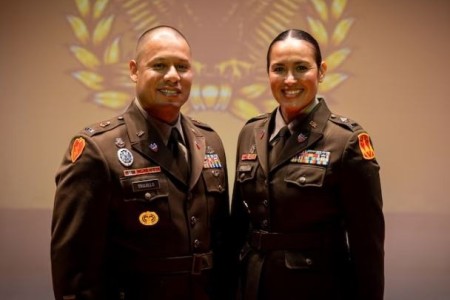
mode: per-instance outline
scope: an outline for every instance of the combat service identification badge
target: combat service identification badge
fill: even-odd
[[[122,148],[118,150],[117,155],[120,162],[123,166],[128,167],[132,165],[134,159],[132,154],[131,151],[125,148]]]
[[[76,139],[75,139],[72,145],[72,147],[70,155],[72,163],[74,163],[81,155],[85,147],[86,143],[84,138],[80,137]]]
[[[364,159],[369,160],[374,159],[375,157],[375,153],[371,143],[369,135],[366,133],[362,133],[358,135],[359,145],[360,149]]]
[[[154,212],[150,211],[147,211],[140,214],[139,219],[140,223],[145,226],[152,226],[158,223],[159,219],[158,215]]]

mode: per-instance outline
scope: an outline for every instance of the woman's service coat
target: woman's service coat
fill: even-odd
[[[320,99],[314,110],[302,120],[288,140],[279,158],[272,166],[268,165],[269,126],[277,111],[251,119],[241,131],[238,142],[236,174],[232,211],[235,246],[240,249],[241,292],[244,299],[340,299],[379,300],[383,298],[384,275],[384,219],[382,211],[382,198],[378,165],[369,135],[363,128],[351,120],[331,113],[324,100]]]

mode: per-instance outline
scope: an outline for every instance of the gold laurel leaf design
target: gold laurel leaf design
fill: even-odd
[[[110,91],[106,90],[98,93],[95,93],[94,98],[94,102],[102,106],[104,106],[113,109],[118,109],[123,107],[129,102],[130,98],[129,94],[127,93],[110,90]]]
[[[334,52],[327,57],[326,57],[325,61],[327,62],[327,70],[328,72],[332,71],[342,64],[348,56],[350,54],[351,50],[347,48],[343,48]]]
[[[197,111],[206,110],[206,106],[202,99],[200,87],[198,84],[192,84],[190,94],[190,101],[189,99],[190,106],[192,106],[194,110],[199,110]]]
[[[85,44],[88,42],[89,38],[89,32],[85,22],[80,18],[75,16],[68,16],[67,19],[72,28],[74,33],[78,40]]]
[[[238,98],[240,99],[236,99],[231,103],[230,108],[231,113],[240,118],[244,120],[249,118],[251,116],[259,115],[260,111],[257,106],[256,106],[244,99]]]
[[[98,23],[94,30],[93,39],[94,46],[95,45],[99,45],[105,38],[105,37],[109,35],[114,18],[113,14],[111,16],[104,18],[101,19]]]
[[[233,90],[232,87],[226,84],[222,84],[220,87],[218,98],[215,105],[215,109],[220,110],[226,110],[230,102]]]
[[[270,112],[274,110],[278,105],[278,104],[275,100],[271,99],[267,99],[262,101],[262,111],[265,112]]]
[[[335,19],[339,19],[341,16],[346,6],[347,2],[347,0],[333,0],[331,7],[331,11],[333,16]]]
[[[93,69],[97,68],[100,64],[100,62],[96,55],[90,51],[82,47],[76,46],[71,46],[70,49],[74,54],[75,56],[82,65],[89,69]]]
[[[348,18],[340,21],[333,32],[332,41],[334,45],[339,45],[344,40],[348,33],[352,25],[354,20],[352,18]]]
[[[311,0],[312,4],[313,3],[315,10],[316,10],[323,21],[327,21],[328,19],[328,8],[324,0]]]
[[[83,70],[84,71],[80,71],[72,73],[75,78],[76,78],[89,88],[95,90],[102,90],[103,88],[102,84],[103,80],[103,76],[102,76],[97,73],[91,71],[87,71]]]
[[[114,64],[119,62],[120,54],[120,49],[119,45],[120,37],[116,37],[109,46],[105,49],[104,56],[103,60],[105,64]]]
[[[90,5],[89,0],[75,0],[76,5],[78,10],[83,17],[87,17],[90,11]]]
[[[200,74],[202,73],[206,66],[204,65],[206,64],[204,64],[199,61],[194,60],[192,63],[192,67],[195,73]]]
[[[319,44],[326,45],[328,44],[328,34],[326,29],[322,21],[309,17],[307,17],[307,20],[312,32],[312,35],[316,38],[319,43]]]
[[[265,84],[252,84],[247,86],[246,86],[241,89],[240,90],[240,94],[241,92],[243,96],[249,99],[254,99],[260,97],[267,89],[267,85]]]
[[[335,88],[336,87],[348,78],[348,76],[344,74],[340,73],[331,73],[326,75],[323,82],[320,86],[320,91],[325,93]]]
[[[104,11],[109,1],[110,0],[97,0],[94,5],[93,14],[94,19],[96,19],[100,17]]]

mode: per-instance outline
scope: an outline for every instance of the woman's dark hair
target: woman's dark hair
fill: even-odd
[[[306,32],[302,30],[296,29],[289,29],[282,32],[273,40],[269,46],[267,54],[267,72],[269,72],[270,58],[272,47],[276,42],[285,40],[290,37],[300,40],[304,40],[310,43],[314,47],[315,51],[315,59],[317,67],[320,67],[321,61],[322,63],[322,58],[321,54],[320,47],[317,41],[313,36]]]

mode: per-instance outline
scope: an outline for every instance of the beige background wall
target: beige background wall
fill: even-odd
[[[211,95],[194,96],[185,113],[208,123],[221,134],[227,149],[229,169],[233,171],[235,141],[245,119],[274,105],[268,90],[255,97],[248,90],[256,92],[255,83],[268,88],[264,72],[264,56],[269,42],[263,36],[275,37],[269,33],[277,24],[311,30],[306,18],[321,19],[329,35],[340,21],[351,18],[353,22],[344,39],[336,45],[329,43],[322,44],[325,57],[340,49],[349,49],[350,53],[333,72],[347,78],[337,86],[322,92],[334,112],[348,116],[360,122],[371,133],[382,172],[382,179],[387,227],[386,254],[386,299],[447,299],[450,295],[450,203],[445,189],[450,183],[448,178],[450,146],[447,121],[449,84],[450,54],[450,2],[445,0],[379,0],[349,0],[342,15],[336,19],[320,17],[311,1],[282,0],[266,1],[247,0],[235,1],[158,1],[146,0],[126,1],[110,0],[98,19],[82,17],[73,0],[52,1],[48,0],[37,1],[15,0],[2,3],[0,11],[0,138],[0,166],[4,169],[0,174],[0,299],[51,299],[49,257],[50,223],[54,189],[54,174],[68,145],[70,136],[87,125],[110,117],[120,112],[110,101],[101,105],[94,103],[95,94],[107,91],[126,93],[125,102],[133,97],[132,88],[118,84],[117,79],[126,84],[126,63],[131,56],[135,38],[141,32],[136,27],[149,25],[141,20],[154,20],[155,24],[173,24],[184,32],[192,44],[195,60],[204,66],[196,74],[196,88]],[[120,51],[116,65],[102,64],[94,71],[104,77],[105,85],[97,90],[83,84],[71,74],[75,71],[90,69],[79,62],[69,47],[79,44],[95,54],[99,54],[118,37]],[[110,33],[97,45],[90,43],[82,45],[66,18],[71,15],[86,21],[90,33],[100,18],[114,16]],[[273,15],[276,11],[285,13],[292,12],[293,16],[273,22]],[[143,5],[137,12],[127,10]],[[328,7],[334,1],[323,1]],[[213,95],[223,91],[223,97]]]

